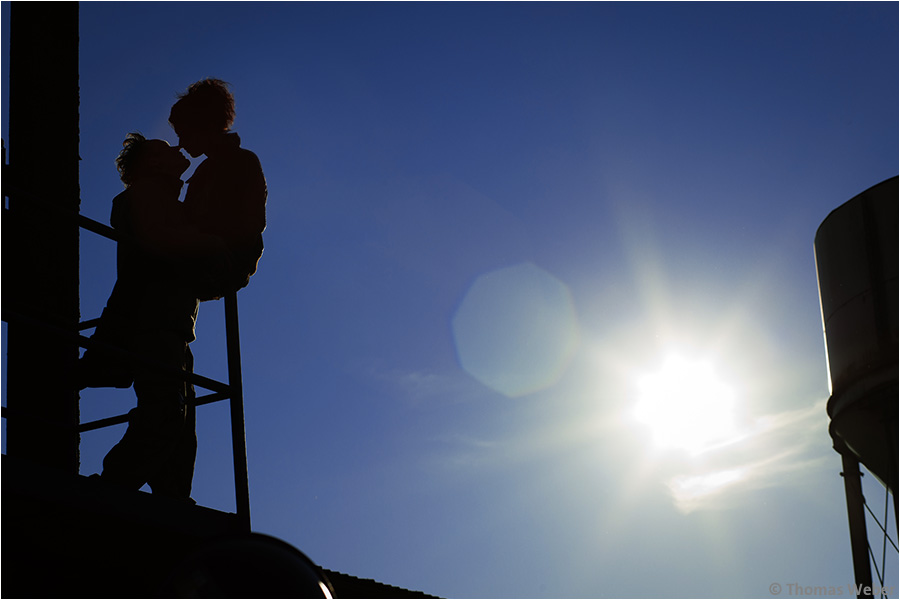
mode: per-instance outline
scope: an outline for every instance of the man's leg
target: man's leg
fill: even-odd
[[[169,459],[177,445],[184,428],[187,412],[184,400],[184,385],[176,375],[165,373],[145,365],[136,365],[134,387],[138,399],[137,407],[130,412],[129,426],[123,438],[104,458],[101,477],[108,482],[131,489],[138,489],[145,483],[151,480]],[[138,351],[171,368],[180,369],[185,368],[185,350],[188,346],[177,334],[164,331],[156,331],[137,337]]]
[[[196,397],[194,386],[190,382],[185,382],[182,389],[186,402],[184,423],[173,451],[164,465],[149,481],[153,493],[179,498],[189,498],[191,493],[193,475],[197,448],[196,425],[196,409],[193,403]],[[186,343],[184,358],[184,370],[189,373],[193,373],[193,357],[190,347]]]

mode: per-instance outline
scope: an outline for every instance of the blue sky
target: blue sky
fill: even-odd
[[[107,223],[111,200],[122,188],[112,162],[129,130],[176,142],[166,120],[176,94],[197,79],[213,75],[231,83],[238,107],[234,128],[263,163],[269,187],[266,250],[258,272],[239,298],[253,527],[290,542],[326,568],[447,597],[768,597],[770,584],[842,587],[846,598],[853,578],[839,461],[827,433],[827,378],[812,245],[816,229],[833,208],[898,171],[898,8],[896,3],[93,3],[80,5],[81,213]],[[235,510],[227,406],[199,409],[200,447],[192,496],[205,507]],[[115,279],[115,245],[84,232],[81,244],[81,311],[84,319],[99,315]],[[204,303],[193,348],[198,374],[225,378],[222,303]],[[124,413],[134,401],[130,390],[86,390],[82,395],[82,420]],[[82,474],[94,473],[123,430],[115,428],[82,436]],[[717,389],[714,403],[697,409],[701,389]],[[664,421],[634,417],[643,401]],[[690,430],[702,446],[686,446],[677,434]],[[886,583],[897,587],[896,553]],[[9,2],[3,2],[3,35],[7,41]]]

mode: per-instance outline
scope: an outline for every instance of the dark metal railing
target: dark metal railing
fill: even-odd
[[[242,529],[250,531],[249,485],[243,400],[238,315],[237,292],[230,292],[224,298],[228,383],[222,382],[190,372],[156,364],[152,358],[85,337],[78,332],[95,327],[100,319],[91,319],[79,323],[76,331],[68,331],[45,321],[10,311],[3,311],[2,320],[8,322],[12,320],[26,322],[30,325],[59,336],[69,337],[83,349],[100,349],[150,366],[162,372],[167,372],[197,386],[213,392],[193,399],[189,403],[195,407],[230,399],[230,406],[236,506],[236,516]],[[117,242],[121,236],[115,229],[77,213],[60,215],[71,218],[82,228]],[[91,431],[128,422],[128,413],[78,424],[78,432]],[[9,211],[4,207],[4,218],[9,218]],[[2,417],[7,417],[5,408]],[[64,213],[56,208],[57,213]]]

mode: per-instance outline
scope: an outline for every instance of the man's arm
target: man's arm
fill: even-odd
[[[239,200],[234,207],[235,211],[233,223],[235,234],[245,241],[253,239],[264,231],[266,227],[266,217],[267,185],[262,168],[257,156],[251,151],[242,149],[240,156],[240,168],[235,170],[239,179],[235,182],[239,192]]]
[[[152,188],[136,187],[133,191],[131,228],[135,241],[143,251],[161,258],[177,266],[183,266],[189,269],[197,267],[197,263],[205,265],[211,260],[223,260],[226,253],[224,242],[216,236],[202,232],[188,224],[175,210],[181,211],[182,207],[176,200],[164,201]]]

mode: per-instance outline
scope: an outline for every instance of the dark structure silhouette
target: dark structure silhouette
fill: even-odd
[[[861,597],[872,597],[873,582],[865,512],[869,508],[862,491],[859,465],[863,464],[885,487],[884,521],[887,516],[888,493],[893,495],[895,523],[898,515],[897,491],[898,477],[898,252],[898,177],[893,177],[861,193],[834,210],[820,225],[815,237],[815,252],[831,394],[827,406],[834,449],[841,455],[854,571]],[[882,587],[884,574],[882,569],[878,576]],[[888,536],[886,523],[879,524]]]
[[[127,414],[80,424],[76,372],[79,348],[110,351],[128,362],[140,359],[133,352],[84,337],[78,332],[98,326],[97,319],[80,322],[78,291],[78,239],[80,228],[116,240],[119,232],[79,214],[78,157],[78,3],[13,3],[11,7],[10,84],[10,165],[3,158],[3,195],[8,204],[3,217],[3,320],[8,323],[7,382],[7,453],[2,460],[2,569],[0,596],[41,598],[72,597],[99,598],[192,596],[396,598],[429,596],[320,568],[287,543],[251,532],[236,292],[224,290],[228,369],[227,383],[160,364],[160,370],[212,392],[193,401],[196,406],[226,400],[230,403],[235,482],[235,514],[195,506],[163,496],[103,486],[79,474],[79,433],[130,421]],[[54,140],[54,177],[45,177],[45,146],[48,139]]]
[[[10,158],[15,167],[3,179],[9,194],[9,218],[4,218],[3,245],[3,311],[42,320],[57,327],[74,331],[79,321],[79,226],[62,215],[78,213],[80,202],[78,167],[79,124],[78,53],[78,4],[69,2],[50,9],[37,3],[18,3],[11,5],[11,21],[17,21],[10,31],[9,130]],[[7,410],[16,417],[7,423],[7,451],[10,457],[21,457],[72,475],[79,473],[78,397],[75,374],[79,348],[68,341],[43,335],[22,319],[8,322]],[[47,177],[46,142],[52,138],[54,145],[53,177]],[[28,201],[24,192],[39,189],[44,205]]]

